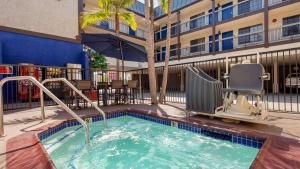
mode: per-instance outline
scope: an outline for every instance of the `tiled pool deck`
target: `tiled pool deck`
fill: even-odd
[[[175,108],[171,106],[161,105],[163,106],[135,105],[137,106],[121,106],[104,108],[108,113],[108,117],[115,117],[123,115],[128,115],[157,122],[166,125],[171,125],[171,121],[176,121],[178,128],[218,138],[253,147],[261,148],[261,149],[255,161],[252,165],[252,168],[300,168],[300,145],[299,140],[283,137],[277,132],[269,132],[262,127],[260,131],[253,127],[246,127],[241,125],[224,123],[217,120],[211,120],[205,117],[195,117],[185,118],[185,112],[179,107]],[[11,125],[5,125],[5,131],[9,135],[1,139],[6,148],[1,155],[3,161],[0,167],[13,168],[46,168],[53,168],[52,162],[40,142],[39,136],[42,140],[52,133],[56,132],[70,125],[79,124],[71,120],[65,120],[68,116],[56,108],[51,107],[47,109],[48,120],[42,124],[37,124],[39,115],[37,109],[31,119],[23,116],[23,121],[16,121],[8,116],[6,122]],[[84,116],[89,115],[93,116],[93,121],[100,120],[94,111],[88,110],[84,110],[77,112]],[[23,127],[15,127],[23,123]],[[32,112],[27,112],[27,114],[33,115]],[[86,111],[92,112],[87,114]],[[19,114],[18,118],[22,119]],[[299,124],[300,120],[296,120]],[[55,113],[60,114],[55,116]],[[126,109],[130,107],[130,110]]]

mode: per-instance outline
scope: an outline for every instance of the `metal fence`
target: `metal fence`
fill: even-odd
[[[246,60],[250,62],[257,62],[257,59],[263,65],[267,73],[270,73],[271,79],[264,84],[265,94],[264,98],[270,111],[300,113],[300,60],[300,48],[294,48],[296,49],[281,50],[269,52],[261,53],[259,59],[256,54],[252,54],[240,56],[234,56],[226,58],[215,59],[203,61],[188,63],[173,65],[169,66],[169,72],[166,99],[167,102],[185,103],[186,99],[185,87],[186,68],[190,66],[201,69],[214,78],[220,80],[225,84],[227,83],[223,78],[224,73],[226,73],[226,69],[230,72],[230,65],[236,64]],[[71,80],[91,80],[93,84],[91,90],[95,93],[84,93],[93,100],[97,99],[95,92],[98,82],[110,82],[123,75],[115,71],[105,71],[93,69],[84,69],[60,67],[36,66],[10,65],[13,68],[11,74],[4,75],[0,75],[0,79],[10,76],[21,76],[28,75],[36,77],[40,81],[50,78],[62,77]],[[4,99],[4,110],[11,110],[25,108],[31,108],[40,106],[39,100],[38,89],[27,81],[22,82],[9,82],[3,87]],[[150,100],[148,73],[148,69],[141,69],[124,72],[125,82],[128,80],[138,80],[138,89],[136,93],[136,103],[141,103]],[[46,85],[54,94],[65,102],[68,102],[67,95],[65,91],[65,86],[60,82],[51,82]],[[162,82],[163,67],[156,67],[158,93]],[[46,105],[54,105],[55,103],[46,98]],[[254,105],[255,101],[255,97],[249,97],[249,99]],[[0,69],[8,65],[0,65]],[[111,97],[109,104],[114,102]],[[227,62],[229,67],[225,67]]]
[[[247,55],[217,59],[173,65],[169,65],[169,73],[166,98],[167,103],[168,102],[186,103],[185,82],[185,69],[190,66],[202,69],[203,70],[212,77],[222,81],[225,85],[227,83],[223,78],[224,73],[226,73],[226,64],[228,61],[228,72],[230,72],[230,65],[241,63],[243,61],[247,60],[255,64],[258,60],[263,65],[267,73],[271,74],[270,80],[264,83],[265,95],[263,99],[267,102],[268,110],[272,111],[296,113],[300,113],[300,95],[299,97],[300,89],[300,48],[296,48],[294,49],[282,50],[260,53],[260,57],[258,58],[256,53]],[[147,73],[147,69],[131,72],[136,75],[141,74],[140,80],[141,79],[143,98],[145,100],[150,99],[149,94],[149,87]],[[158,90],[162,82],[163,67],[157,67],[156,69]],[[254,105],[255,101],[255,97],[249,97],[249,99]]]
[[[70,81],[75,80],[91,80],[92,85],[91,90],[87,91],[82,91],[92,100],[97,101],[97,82],[110,82],[117,79],[122,76],[122,72],[111,71],[109,70],[104,71],[95,69],[87,69],[75,68],[59,67],[41,66],[29,64],[12,65],[8,65],[0,64],[0,69],[2,69],[2,73],[6,71],[7,74],[1,74],[0,79],[7,77],[18,76],[32,76],[36,78],[40,82],[46,79],[57,78],[65,78]],[[12,81],[6,83],[3,87],[4,110],[11,110],[29,108],[39,107],[40,103],[39,88],[27,81],[22,81],[16,82]],[[50,82],[44,85],[55,95],[59,98],[65,103],[69,105],[75,104],[75,99],[74,92],[71,92],[69,88],[62,83],[64,82]],[[45,105],[55,105],[55,103],[49,98],[45,95]],[[124,72],[125,79],[130,80],[131,76],[127,73],[129,72]],[[113,98],[109,98],[109,102],[111,103]],[[7,71],[6,69],[11,69]],[[99,93],[101,94],[101,90]]]

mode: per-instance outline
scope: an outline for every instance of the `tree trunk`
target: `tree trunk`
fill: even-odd
[[[164,66],[163,77],[162,84],[160,93],[159,102],[162,103],[165,101],[166,92],[168,77],[168,72],[170,55],[170,51],[171,33],[171,9],[173,1],[174,0],[168,0],[168,14],[167,19],[168,17],[167,30],[166,48],[165,64]]]
[[[117,37],[119,37],[120,27],[120,23],[119,14],[118,16],[119,11],[116,11],[115,18],[115,32]],[[116,59],[116,64],[117,78],[116,80],[119,80],[120,78],[120,63],[119,59]]]
[[[151,104],[157,104],[157,94],[156,77],[154,63],[154,23],[153,0],[150,0],[150,11],[149,8],[149,0],[145,0],[145,17],[147,25],[149,25],[149,26],[147,30],[147,38],[146,43],[147,53],[148,65],[149,85],[150,90]]]

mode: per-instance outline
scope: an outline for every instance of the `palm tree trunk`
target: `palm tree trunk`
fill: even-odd
[[[150,0],[150,11],[149,8],[149,0],[145,0],[145,17],[147,25],[149,25],[149,26],[147,30],[147,38],[146,43],[147,53],[148,65],[149,85],[150,90],[151,104],[157,104],[157,94],[156,77],[154,63],[154,23],[153,0]]]
[[[119,14],[118,16],[119,11],[116,11],[115,18],[115,32],[117,37],[119,37],[120,29],[120,23]],[[117,80],[121,79],[120,78],[120,63],[119,59],[116,59],[116,66],[117,76]]]
[[[171,33],[171,7],[173,2],[172,1],[174,0],[168,0],[168,16],[167,31],[166,48],[165,64],[164,66],[163,77],[161,89],[160,93],[159,102],[162,103],[165,101],[166,92],[168,77],[168,70],[170,55],[170,51]]]

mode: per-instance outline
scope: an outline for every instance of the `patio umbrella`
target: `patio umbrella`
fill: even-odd
[[[94,50],[98,53],[102,54],[108,57],[116,58],[117,59],[122,60],[122,75],[124,81],[124,60],[129,61],[142,62],[146,62],[147,58],[146,50],[143,46],[136,44],[133,43],[121,38],[111,34],[94,34],[84,33],[81,35],[82,39],[82,44],[83,44]]]

